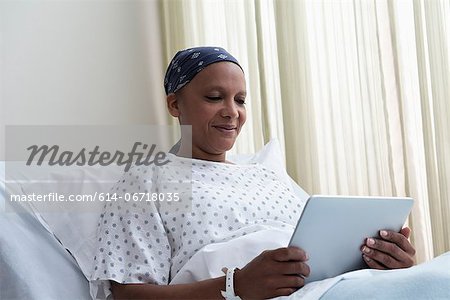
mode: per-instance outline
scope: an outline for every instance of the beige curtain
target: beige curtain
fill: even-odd
[[[437,1],[415,0],[413,4],[418,71],[422,116],[422,125],[424,130],[423,141],[425,150],[426,170],[418,170],[421,176],[426,177],[430,210],[435,256],[450,250],[450,122],[450,34],[450,2],[445,0]]]
[[[271,0],[249,1],[189,1],[174,0],[160,2],[165,39],[163,45],[167,63],[177,50],[196,45],[216,45],[225,47],[239,59],[245,69],[249,94],[249,121],[235,147],[234,152],[254,152],[272,137],[278,138],[284,146],[288,172],[309,193],[364,195],[411,196],[416,201],[408,224],[413,228],[412,240],[416,247],[419,263],[450,249],[450,204],[448,188],[450,176],[450,111],[445,102],[449,100],[449,61],[450,3],[445,0],[390,1],[386,0],[336,1],[275,1]]]

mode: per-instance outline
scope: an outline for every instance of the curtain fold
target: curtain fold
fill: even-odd
[[[412,240],[417,250],[418,263],[450,250],[450,208],[449,191],[450,169],[450,109],[447,102],[450,98],[449,66],[450,56],[450,2],[443,0],[428,1],[422,0],[394,1],[390,0],[334,1],[255,0],[251,1],[204,0],[188,1],[161,1],[161,12],[165,37],[163,45],[167,63],[177,50],[196,45],[217,45],[226,48],[238,58],[246,71],[249,103],[247,107],[249,120],[232,152],[254,152],[272,137],[278,138],[284,147],[288,172],[308,193],[365,195],[410,196],[416,200],[409,222],[413,230]]]
[[[391,29],[394,48],[394,64],[396,72],[396,89],[398,94],[400,126],[402,137],[405,177],[404,187],[407,195],[413,197],[415,201],[410,220],[410,226],[415,230],[412,239],[417,249],[419,262],[433,257],[431,221],[429,211],[429,198],[427,184],[427,178],[423,173],[426,169],[424,142],[424,133],[422,125],[422,114],[420,94],[419,77],[416,48],[416,38],[413,30],[414,26],[414,8],[412,2],[389,2],[389,8]]]
[[[413,2],[416,39],[416,45],[422,115],[422,123],[424,135],[424,142],[427,184],[433,239],[434,253],[438,255],[450,249],[450,196],[449,192],[450,172],[450,110],[448,106],[450,95],[450,3],[446,1],[432,1],[416,0]]]

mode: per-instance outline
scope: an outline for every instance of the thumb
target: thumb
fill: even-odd
[[[401,229],[400,232],[403,235],[407,238],[409,238],[411,234],[411,229],[409,227],[405,227]]]

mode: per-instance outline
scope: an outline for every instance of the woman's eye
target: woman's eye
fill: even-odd
[[[240,105],[245,105],[246,103],[244,99],[239,99],[235,101]]]
[[[213,101],[217,101],[221,100],[221,97],[217,96],[206,96],[207,99]]]

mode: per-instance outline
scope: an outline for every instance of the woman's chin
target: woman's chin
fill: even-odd
[[[225,142],[217,143],[213,145],[211,145],[212,147],[210,148],[214,150],[210,152],[217,155],[223,154],[228,151],[231,150],[234,145],[234,140],[231,142]]]
[[[194,144],[192,146],[193,153],[197,152],[201,153],[202,152],[209,155],[222,155],[224,154],[231,149],[232,149],[235,143],[235,139],[234,138],[232,139],[220,139],[210,140],[205,143],[202,144],[197,146]],[[197,148],[197,151],[193,150]]]
[[[235,140],[233,139],[234,140],[227,143],[225,143],[221,145],[221,150],[222,148],[224,152],[225,150],[225,152],[231,150],[233,147],[235,143]]]

